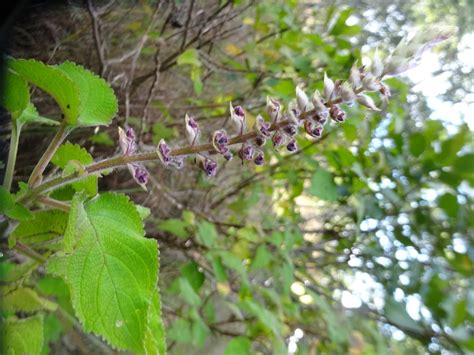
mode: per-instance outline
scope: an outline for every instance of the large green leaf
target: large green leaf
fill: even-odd
[[[43,315],[36,315],[31,317],[20,319],[13,317],[8,318],[2,321],[2,332],[1,353],[9,355],[24,354],[39,354],[43,345]]]
[[[79,89],[80,105],[78,126],[89,126],[108,125],[111,121],[117,112],[118,108],[117,100],[113,91],[106,81],[83,67],[68,61],[61,64],[56,68],[63,72],[71,79],[72,79]]]
[[[73,199],[67,228],[64,240],[66,253],[59,253],[48,261],[48,271],[63,278],[69,287],[74,310],[85,330],[100,335],[114,347],[139,352],[144,351],[145,345],[150,345],[150,329],[156,329],[156,320],[160,318],[156,297],[158,272],[158,250],[156,241],[144,238],[142,221],[134,205],[123,195],[105,193],[86,203],[77,194]],[[157,334],[153,334],[160,343],[165,341]]]
[[[56,67],[47,65],[39,61],[31,59],[20,59],[8,58],[8,67],[24,79],[30,82],[46,92],[53,97],[61,109],[67,122],[71,125],[76,125],[80,111],[80,103],[79,88],[72,79]]]
[[[0,98],[0,103],[11,115],[13,120],[17,119],[26,108],[28,105],[30,98],[28,85],[26,80],[25,80],[15,73],[8,69],[5,71],[4,84],[6,89],[4,89]]]
[[[93,162],[93,158],[85,149],[78,145],[67,142],[59,147],[52,159],[52,163],[61,168],[65,174],[71,173],[75,171],[80,171],[83,165],[89,164]],[[85,191],[89,196],[93,196],[97,194],[97,183],[98,179],[97,176],[91,176],[70,185],[77,191]]]

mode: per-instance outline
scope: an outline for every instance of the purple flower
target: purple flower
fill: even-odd
[[[305,131],[312,137],[316,138],[320,138],[322,134],[323,128],[322,126],[315,122],[309,119],[307,119],[304,124]]]
[[[278,121],[280,112],[281,110],[281,105],[279,101],[275,99],[271,98],[267,96],[267,101],[266,108],[271,120],[275,123]]]
[[[162,138],[157,146],[156,153],[157,151],[158,156],[162,162],[166,165],[172,160],[172,157],[170,156],[171,150],[163,138]]]
[[[238,153],[240,158],[243,160],[241,161],[247,160],[249,161],[253,159],[254,153],[254,147],[251,145],[247,143],[244,143]]]
[[[223,157],[228,161],[230,161],[233,157],[233,155],[231,151],[226,146],[226,150],[223,154]]]
[[[194,145],[199,137],[200,133],[200,131],[199,126],[194,117],[191,117],[186,114],[185,117],[185,125],[187,137],[190,144]]]
[[[178,156],[174,157],[169,161],[168,165],[173,167],[179,170],[184,166],[184,156]]]
[[[263,151],[258,151],[256,156],[254,160],[254,163],[257,165],[263,165],[265,162],[264,155]]]
[[[240,134],[243,134],[245,126],[245,113],[242,107],[241,106],[237,106],[234,108],[230,102],[230,112],[232,121],[235,127],[239,130]]]
[[[199,155],[197,156],[198,160],[198,164],[201,169],[210,177],[216,176],[217,172],[217,166],[218,166],[216,161],[206,156]]]
[[[297,129],[298,129],[296,125],[290,124],[283,128],[284,132],[291,137],[297,134]]]
[[[133,163],[128,165],[132,167],[132,173],[134,178],[138,184],[142,185],[146,189],[144,186],[147,183],[148,179],[148,173],[146,169],[141,164],[137,163]]]
[[[330,114],[331,118],[337,122],[343,122],[345,121],[346,113],[341,109],[340,109],[338,105],[332,105],[330,108]]]
[[[265,137],[269,137],[270,135],[270,129],[271,125],[270,123],[265,121],[261,115],[258,115],[256,118],[256,129],[258,134],[263,136]]]
[[[286,147],[288,151],[293,152],[297,150],[298,149],[297,144],[295,139],[291,139],[289,143],[288,143]]]
[[[135,133],[133,129],[134,128],[127,128],[126,133],[122,128],[118,127],[119,133],[119,142],[123,155],[130,155],[136,153],[137,148],[135,139],[136,139]]]
[[[212,136],[212,143],[215,150],[222,154],[226,151],[226,144],[227,146],[229,140],[225,130],[221,129],[216,131],[215,131]]]
[[[274,147],[278,147],[285,143],[285,138],[284,134],[280,131],[276,131],[273,135],[272,138],[272,142]]]

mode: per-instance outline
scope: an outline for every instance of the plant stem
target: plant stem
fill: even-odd
[[[41,181],[43,173],[58,148],[62,143],[67,136],[69,134],[70,130],[65,120],[63,120],[59,127],[59,128],[46,150],[36,165],[32,172],[27,185],[31,188],[39,184]]]
[[[10,191],[13,179],[14,171],[15,170],[16,158],[18,149],[19,139],[21,129],[21,125],[16,120],[12,120],[11,136],[10,141],[10,146],[7,164],[5,175],[3,183],[3,187],[8,191]]]
[[[45,263],[47,260],[46,258],[32,249],[28,246],[22,243],[17,241],[14,248],[19,252],[24,255],[27,256],[41,264]]]
[[[120,156],[107,159],[88,165],[80,172],[76,172],[66,176],[60,176],[51,179],[31,189],[17,200],[19,202],[30,200],[39,194],[51,191],[72,182],[84,179],[92,175],[96,175],[106,170],[111,170],[120,167],[125,166],[130,163],[139,162],[159,161],[159,155],[155,152],[147,152],[124,156]],[[216,153],[215,149],[211,143],[197,145],[191,145],[175,149],[170,152],[170,156],[181,156],[205,152]],[[245,142],[256,138],[258,133],[254,131],[235,136],[229,140],[228,146]],[[269,131],[276,131],[291,123],[287,118],[271,125]],[[299,118],[304,120],[316,113],[315,109],[302,113]],[[339,98],[326,103],[327,107],[343,101]],[[357,89],[355,93],[360,93],[364,89]]]

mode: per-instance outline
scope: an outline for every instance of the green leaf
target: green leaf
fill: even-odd
[[[113,140],[107,132],[99,132],[101,133],[96,134],[89,138],[90,141],[95,144],[99,145],[110,146],[114,146],[115,142]],[[158,142],[154,143],[157,144]]]
[[[93,158],[85,149],[78,145],[67,142],[59,147],[52,159],[52,163],[64,170],[66,172],[81,171],[81,165],[86,165],[93,162]],[[80,181],[72,183],[71,186],[77,191],[85,191],[89,196],[93,196],[97,194],[97,186],[98,176],[90,176]]]
[[[23,59],[8,58],[7,63],[9,68],[19,75],[24,79],[40,88],[53,97],[61,109],[67,122],[71,125],[77,124],[80,111],[80,105],[79,88],[69,76],[56,67],[47,65],[39,61],[32,59],[27,60]]]
[[[14,200],[11,194],[2,186],[0,186],[0,213],[4,213],[9,210],[14,206]]]
[[[455,159],[453,166],[454,170],[461,174],[474,174],[474,153],[467,153]]]
[[[192,261],[185,265],[181,270],[181,274],[185,277],[196,292],[198,292],[205,280],[205,276],[204,273],[199,270],[199,266],[196,262]]]
[[[438,198],[438,203],[439,205],[449,217],[454,218],[456,217],[459,210],[459,204],[456,198],[457,197],[452,194],[448,193],[444,194]]]
[[[67,61],[56,67],[74,81],[79,90],[80,104],[78,126],[89,126],[108,125],[116,114],[118,109],[118,105],[116,97],[113,90],[105,80],[81,66],[71,62]]]
[[[33,213],[33,218],[31,220],[20,222],[12,232],[9,238],[9,247],[12,248],[15,244],[17,240],[25,244],[33,244],[48,241],[63,236],[66,228],[68,215],[65,212],[57,210],[47,210]]]
[[[309,191],[312,195],[317,197],[323,200],[334,201],[337,199],[337,187],[334,182],[332,174],[327,171],[322,169],[318,169],[314,175],[312,179],[311,184]]]
[[[9,355],[24,354],[39,354],[43,345],[43,316],[39,314],[31,317],[20,319],[13,317],[8,318],[2,321],[2,332],[1,353]]]
[[[27,81],[22,78],[10,70],[6,70],[4,80],[5,90],[2,90],[2,94],[0,98],[0,104],[11,114],[12,120],[16,120],[19,117],[29,104],[30,98],[29,90]]]
[[[31,103],[28,104],[28,105],[22,113],[18,118],[17,120],[20,124],[35,123],[41,123],[49,125],[59,125],[59,122],[39,115],[39,114],[35,106]]]
[[[214,224],[210,223],[206,221],[200,221],[198,224],[197,239],[198,237],[199,242],[209,247],[214,246],[217,239],[217,232]]]
[[[162,221],[157,225],[158,229],[163,231],[168,232],[181,238],[186,238],[190,235],[187,229],[188,228],[188,224],[182,220],[180,219],[176,219],[172,218],[174,219],[169,219]]]
[[[194,66],[200,67],[201,63],[199,59],[199,55],[198,51],[194,48],[190,48],[177,57],[177,65],[183,65],[188,64]]]
[[[154,292],[152,295],[150,309],[149,307],[147,322],[147,327],[145,331],[144,348],[146,354],[157,354],[162,355],[166,354],[165,330],[161,315],[161,301],[160,297],[159,292]]]
[[[252,264],[252,269],[256,269],[263,268],[267,267],[273,258],[273,255],[268,249],[265,245],[260,245],[257,249]]]
[[[135,205],[136,208],[138,213],[139,213],[141,220],[143,221],[151,214],[151,210],[149,208],[139,205]]]
[[[417,132],[410,135],[409,140],[409,146],[410,152],[413,156],[417,157],[421,155],[424,152],[426,144],[425,139],[423,134]]]
[[[234,338],[229,342],[224,350],[223,355],[251,355],[251,340],[246,337],[245,337],[239,336],[241,337],[236,337]]]
[[[5,311],[12,312],[24,312],[29,313],[41,310],[46,310],[53,311],[58,307],[55,303],[48,300],[39,296],[32,288],[22,287],[2,295],[2,300],[1,309]]]
[[[66,253],[58,253],[48,261],[48,271],[63,278],[70,290],[72,303],[77,316],[85,330],[100,335],[113,346],[121,349],[141,352],[149,341],[146,335],[151,324],[147,325],[154,318],[150,314],[153,310],[151,302],[157,290],[158,251],[156,241],[144,238],[144,232],[141,219],[133,203],[124,195],[105,193],[84,204],[81,197],[73,198],[65,239]],[[161,316],[155,312],[156,318]]]
[[[265,327],[272,331],[275,336],[280,336],[281,332],[281,325],[274,313],[263,307],[259,304],[249,300],[243,301],[243,306],[249,310],[252,314],[256,316]]]
[[[181,296],[184,300],[187,303],[194,306],[199,306],[201,302],[201,298],[199,296],[193,288],[187,278],[181,277],[178,281],[180,293]]]
[[[12,219],[18,220],[21,221],[27,221],[32,219],[33,217],[32,213],[25,207],[19,203],[15,203],[11,208],[6,211],[5,210],[5,215]]]

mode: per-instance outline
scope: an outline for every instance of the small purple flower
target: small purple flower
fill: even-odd
[[[272,138],[272,142],[274,147],[278,147],[285,143],[285,138],[284,134],[280,131],[276,131],[273,135]]]
[[[270,129],[271,125],[270,123],[265,121],[261,115],[258,115],[256,118],[256,129],[258,134],[263,136],[265,137],[269,137],[270,135]]]
[[[265,163],[264,152],[259,150],[256,155],[255,160],[254,158],[254,163],[257,165],[263,165]]]
[[[322,126],[315,122],[309,119],[307,119],[304,124],[305,131],[312,137],[316,138],[320,138],[322,134],[323,128]]]
[[[185,117],[185,125],[187,137],[190,144],[194,145],[199,137],[200,133],[199,125],[198,124],[194,117],[191,117],[186,114]]]
[[[203,171],[210,177],[216,176],[217,172],[217,166],[218,166],[216,161],[206,156],[198,155],[198,164]]]
[[[295,139],[291,139],[289,143],[288,143],[286,147],[288,151],[293,152],[297,150],[298,148],[297,144]]]
[[[134,128],[127,128],[126,132],[121,128],[119,126],[119,142],[123,155],[130,155],[136,153],[137,148],[135,139],[136,139],[135,133],[133,129]]]
[[[221,129],[216,131],[215,131],[212,136],[212,143],[215,150],[222,154],[226,151],[226,144],[227,146],[229,140],[225,130]]]
[[[179,170],[184,166],[184,156],[178,156],[174,157],[169,161],[168,165],[173,167]]]
[[[157,151],[158,156],[162,162],[166,165],[172,160],[172,157],[170,156],[171,150],[163,138],[162,138],[157,146],[156,153]]]
[[[251,145],[247,143],[244,143],[238,153],[240,158],[243,160],[241,161],[247,160],[249,161],[253,159],[254,153],[254,147]]]
[[[281,110],[281,105],[279,101],[275,99],[271,98],[267,96],[267,105],[266,103],[267,112],[269,115],[271,120],[275,123],[278,121],[280,112]]]
[[[345,121],[346,113],[341,109],[340,109],[338,105],[332,105],[330,109],[330,114],[331,118],[337,122],[343,122]]]
[[[141,164],[137,163],[131,163],[133,164],[128,164],[132,166],[133,176],[137,183],[141,185],[145,185],[147,183],[148,179],[148,173],[147,171]]]
[[[228,161],[232,160],[233,156],[232,151],[231,153],[230,149],[226,148],[226,150],[223,154],[223,157]]]
[[[245,113],[242,107],[240,106],[233,107],[232,103],[230,103],[230,112],[232,121],[235,127],[239,130],[240,134],[243,134],[245,126]]]
[[[298,129],[296,125],[290,124],[286,126],[283,129],[286,134],[291,137],[296,135]]]

